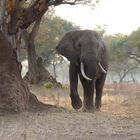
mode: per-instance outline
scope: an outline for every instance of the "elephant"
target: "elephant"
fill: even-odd
[[[77,86],[78,88],[78,76],[79,76],[83,89],[84,92],[83,97],[83,110],[85,111],[92,112],[95,110],[100,110],[101,106],[101,101],[103,89],[107,73],[108,67],[108,50],[104,42],[100,36],[96,31],[90,30],[76,30],[66,33],[64,36],[60,41],[57,46],[56,49],[57,52],[67,58],[70,62],[69,70],[70,90],[70,95],[72,107],[77,110],[81,108],[82,106],[82,102],[78,93]],[[94,103],[94,90],[96,91],[95,104]]]

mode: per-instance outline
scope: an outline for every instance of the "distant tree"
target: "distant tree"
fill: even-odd
[[[138,62],[139,64],[140,62],[140,28],[139,28],[135,31],[134,31],[128,36],[127,41],[127,45],[129,46],[130,50],[128,53],[130,59],[132,59]]]
[[[63,64],[65,61],[63,57],[64,56],[58,55],[58,54],[54,52],[54,54],[50,56],[52,57],[52,58],[50,62],[50,66],[51,64],[53,68],[53,73],[55,80],[57,77],[56,69],[58,64]]]
[[[107,25],[103,24],[104,25],[97,25],[94,30],[97,32],[98,32],[98,35],[99,33],[102,38],[105,34],[106,32]]]
[[[134,69],[138,68],[137,64],[133,61],[130,61],[129,57],[128,52],[130,52],[131,49],[128,44],[128,37],[121,34],[118,34],[114,36],[109,36],[109,38],[108,43],[107,41],[110,51],[110,70],[115,72],[118,76],[119,78],[119,82],[122,82],[127,75],[127,74],[131,73]]]
[[[42,55],[41,56],[46,58],[48,61],[49,64],[51,60],[53,58],[54,54],[53,52],[60,39],[64,36],[64,34],[70,31],[74,30],[79,29],[79,27],[70,22],[67,21],[60,18],[61,17],[52,16],[50,17],[43,17],[38,34],[37,35],[35,43],[36,45],[36,49],[38,53],[38,55]]]

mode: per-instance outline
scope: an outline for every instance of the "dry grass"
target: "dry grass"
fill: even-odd
[[[105,85],[105,86],[102,99],[102,103],[103,105],[116,104],[118,105],[128,101],[131,99],[130,103],[131,102],[133,102],[136,98],[140,96],[140,84],[129,84],[124,83],[120,84],[113,84]],[[37,95],[38,99],[45,103],[55,105],[62,107],[64,107],[68,109],[72,109],[70,102],[71,102],[69,96],[69,88],[67,85],[65,88],[61,89],[47,89],[44,87],[40,87],[32,86],[31,89],[34,94]],[[78,90],[82,100],[83,100],[83,93],[82,88],[80,85]]]
[[[104,90],[102,108],[101,112],[88,113],[80,111],[76,111],[71,108],[69,96],[69,88],[59,89],[55,89],[49,90],[42,87],[31,87],[32,92],[37,95],[38,99],[45,103],[48,103],[67,108],[68,111],[63,111],[51,112],[51,111],[47,113],[43,112],[38,112],[34,113],[28,112],[16,115],[12,115],[0,116],[0,140],[139,140],[140,138],[140,89],[140,85],[134,85],[125,84],[121,85],[117,85],[117,88],[114,88],[114,85],[106,85]],[[83,88],[79,87],[79,92],[82,97],[82,89]]]

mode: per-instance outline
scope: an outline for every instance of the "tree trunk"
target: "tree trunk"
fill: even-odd
[[[59,88],[63,86],[55,80],[45,68],[43,65],[43,64],[42,60],[43,61],[41,57],[37,57],[35,49],[35,46],[33,42],[28,42],[27,48],[28,60],[28,71],[24,79],[26,80],[27,79],[30,84],[38,84],[45,81],[45,82],[49,82],[53,83],[54,87],[59,87]]]
[[[54,61],[52,62],[53,70],[54,78],[56,79],[57,78],[56,71],[56,67],[57,63],[56,65]]]
[[[0,114],[7,113],[11,113],[27,111],[45,110],[49,109],[50,108],[56,108],[49,105],[46,105],[38,101],[38,100],[35,95],[34,95],[31,93],[30,92],[27,85],[23,80],[21,76],[21,65],[17,60],[17,56],[15,51],[7,40],[6,38],[0,30]]]
[[[29,42],[27,48],[28,62],[28,75],[29,83],[32,84],[36,84],[40,81],[39,78],[39,74],[37,68],[38,70],[37,65],[37,60],[36,62],[37,57],[34,44],[33,42]]]
[[[24,111],[28,109],[29,95],[29,91],[27,87],[22,80],[20,73],[20,68],[21,68],[18,61],[17,60],[14,49],[12,49],[12,47],[8,42],[4,35],[0,31],[0,110],[3,111],[16,111],[14,112]]]
[[[34,41],[36,34],[37,34],[40,22],[41,19],[40,19],[38,20],[37,20],[33,27],[33,28],[31,32],[32,33],[29,33],[26,31],[23,32],[23,36],[25,43],[27,47],[28,63],[28,71],[24,78],[25,81],[29,82],[29,84],[38,84],[45,81],[45,82],[49,82],[53,83],[54,87],[59,87],[59,88],[63,86],[55,80],[45,68],[43,65],[42,58],[37,56],[35,48]]]
[[[19,31],[19,29],[26,29],[35,21],[39,18],[47,11],[49,6],[53,5],[55,6],[63,3],[63,1],[38,0],[35,0],[33,5],[26,8],[22,8],[21,6],[22,0],[0,0],[0,113],[5,112],[19,112],[29,110],[31,110],[37,107],[44,107],[44,104],[40,103],[34,95],[30,93],[28,88],[26,84],[24,82],[21,77],[21,65],[18,61],[17,54],[16,45],[10,44],[12,41],[12,43],[16,41],[16,36]],[[37,66],[40,66],[39,59],[37,62]],[[73,2],[68,4],[75,4],[76,1]],[[41,67],[43,73],[45,70]],[[16,47],[13,50],[12,46]],[[15,40],[10,40],[13,39]]]
[[[0,113],[7,112],[18,112],[25,111],[29,109],[29,101],[32,96],[29,91],[27,86],[24,83],[21,77],[21,64],[18,62],[17,57],[16,49],[11,46],[16,44],[13,43],[14,36],[15,35],[9,35],[8,32],[8,27],[5,16],[6,14],[6,0],[1,0],[0,3]],[[11,42],[14,44],[11,45]],[[10,42],[7,41],[10,40]]]

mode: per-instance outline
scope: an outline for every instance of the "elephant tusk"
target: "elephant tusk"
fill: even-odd
[[[85,63],[81,62],[81,72],[83,77],[87,80],[93,80],[88,77],[86,75],[84,71],[84,64]]]
[[[107,71],[104,69],[100,63],[100,61],[98,64],[103,73],[107,74]]]

